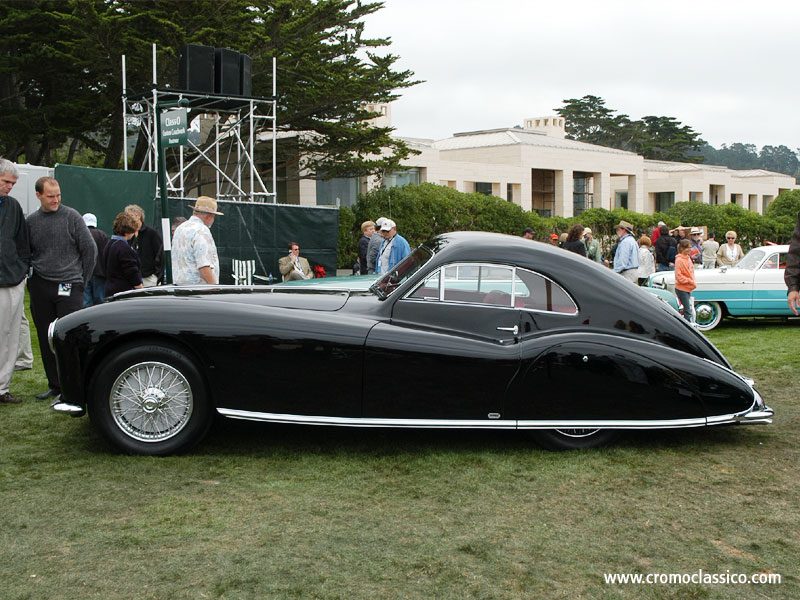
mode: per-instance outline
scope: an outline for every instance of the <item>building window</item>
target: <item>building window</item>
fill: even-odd
[[[506,193],[506,197],[507,201],[512,202],[513,202],[513,185],[510,183],[507,184]]]
[[[474,185],[475,192],[490,196],[492,195],[492,182],[475,182]]]
[[[394,171],[386,174],[383,178],[381,184],[383,188],[388,188],[401,187],[407,185],[418,185],[420,182],[420,173],[418,168],[411,168]]]
[[[359,182],[357,178],[334,178],[332,179],[318,179],[316,183],[317,205],[322,206],[352,206],[356,202],[358,195],[358,184]]]
[[[554,214],[555,200],[555,171],[551,170],[532,169],[531,174],[532,200],[532,210],[544,217],[550,217]]]
[[[615,191],[615,202],[614,207],[619,208],[628,209],[628,191]]]
[[[701,202],[702,200],[702,192],[691,192],[690,190],[689,195],[689,201],[694,202]]]
[[[574,172],[573,177],[573,214],[576,216],[588,209],[592,208],[593,202],[592,183],[593,177],[592,173],[582,172]]]
[[[676,193],[672,192],[660,192],[655,194],[655,212],[663,212],[675,204],[674,198]]]

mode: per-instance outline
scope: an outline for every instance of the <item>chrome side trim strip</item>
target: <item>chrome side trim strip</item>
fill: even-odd
[[[457,428],[516,429],[517,420],[472,420],[418,419],[365,418],[351,417],[338,417],[288,414],[266,413],[224,408],[217,408],[218,413],[227,417],[240,419],[280,423],[335,426],[378,427],[444,428]]]
[[[593,421],[577,420],[524,420],[518,421],[518,429],[561,429],[570,428],[587,429],[591,428],[622,429],[659,429],[674,428],[701,427],[707,425],[705,416],[696,418],[655,420],[597,420]]]
[[[771,423],[774,412],[767,406],[759,407],[755,406],[741,413],[682,419],[642,420],[513,420],[405,419],[342,417],[269,413],[223,408],[217,408],[218,413],[229,418],[278,423],[331,426],[415,428],[463,429],[561,429],[584,428],[619,429],[658,429],[685,428],[738,423],[749,424]],[[70,412],[70,410],[53,406],[54,410],[61,412]],[[74,407],[83,412],[82,407]]]

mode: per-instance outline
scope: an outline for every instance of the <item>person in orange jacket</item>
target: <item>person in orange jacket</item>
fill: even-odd
[[[694,267],[691,256],[692,250],[692,242],[688,239],[682,239],[678,245],[678,252],[675,259],[675,293],[684,310],[683,315],[686,320],[690,322],[694,321],[694,315],[691,292],[696,288],[696,284],[694,274]]]

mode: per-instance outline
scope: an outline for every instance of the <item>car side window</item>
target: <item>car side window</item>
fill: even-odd
[[[440,296],[440,270],[436,270],[435,272],[424,279],[423,282],[407,297],[411,298],[427,300],[439,300]]]
[[[761,267],[761,269],[779,269],[779,257],[777,253],[776,253],[769,256],[764,262]],[[785,258],[784,261],[785,264]]]
[[[513,267],[471,264],[455,264],[439,269],[427,277],[407,296],[411,299],[426,300],[442,300],[448,302],[491,305],[505,307],[512,307],[513,279]]]
[[[512,291],[513,271],[511,267],[480,265],[460,264],[445,267],[442,284],[443,290],[443,299],[447,301],[494,305],[512,307]]]
[[[578,314],[578,308],[571,296],[557,283],[548,278],[524,269],[517,269],[515,279],[515,305],[529,309],[571,315]]]

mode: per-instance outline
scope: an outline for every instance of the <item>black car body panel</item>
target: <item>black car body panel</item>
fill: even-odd
[[[692,426],[739,421],[750,410],[764,423],[772,416],[748,381],[734,373],[719,351],[666,305],[605,268],[567,251],[509,236],[461,232],[437,237],[373,286],[373,292],[280,286],[180,288],[164,287],[119,295],[110,301],[57,320],[50,339],[56,353],[63,392],[61,406],[79,414],[106,392],[93,388],[97,376],[122,349],[144,344],[164,345],[183,355],[201,371],[208,400],[222,415],[275,421],[374,426],[565,427],[575,424],[604,428]]]

